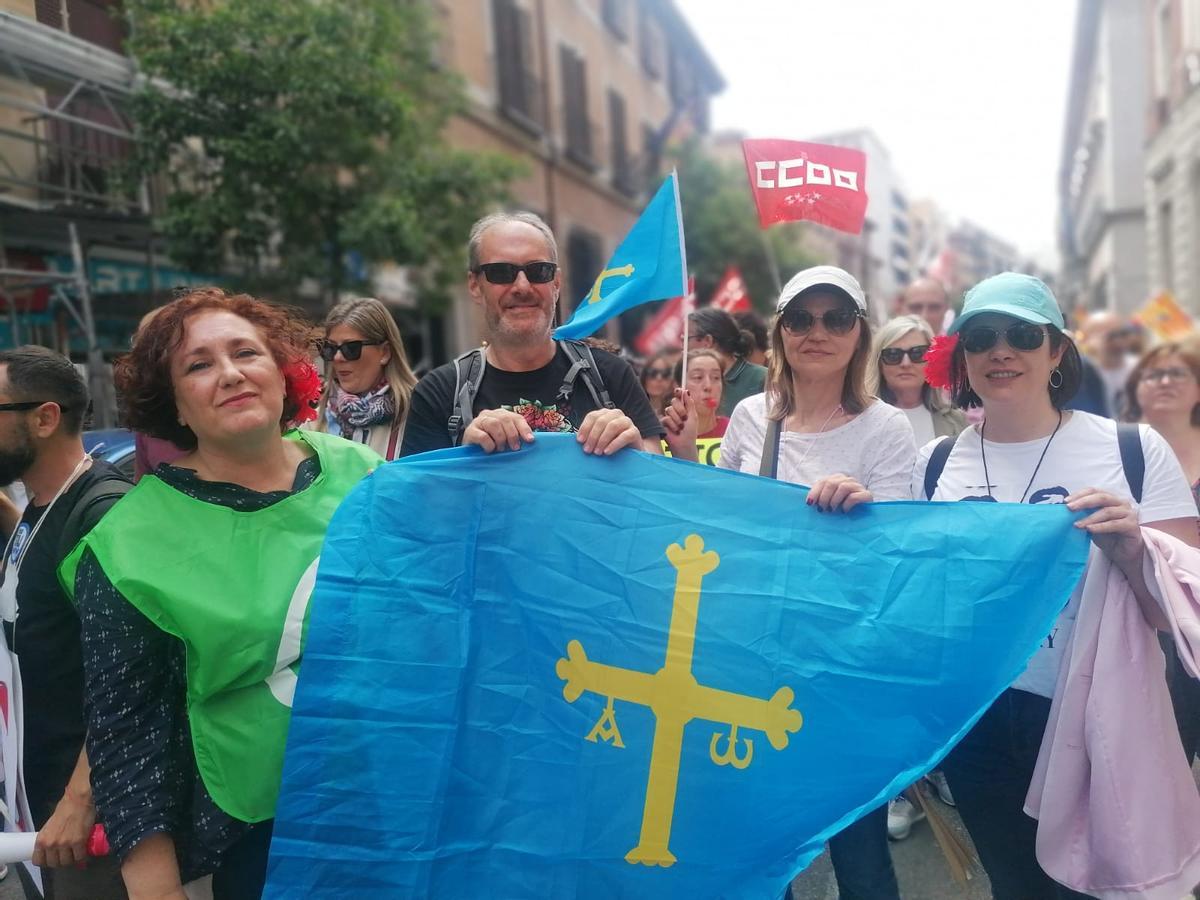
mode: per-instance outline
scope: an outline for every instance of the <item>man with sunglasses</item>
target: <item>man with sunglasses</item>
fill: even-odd
[[[552,335],[562,279],[554,236],[545,222],[530,212],[487,215],[473,226],[468,245],[468,291],[483,315],[486,345],[430,372],[417,384],[401,450],[402,456],[463,444],[474,444],[489,452],[505,449],[514,450],[534,440],[535,431],[575,433],[585,452],[606,455],[628,446],[658,453],[663,429],[630,365],[613,354],[575,342],[556,341]]]
[[[0,353],[0,485],[22,479],[30,500],[14,530],[8,533],[0,593],[0,611],[5,639],[0,650],[19,674],[20,692],[7,687],[14,719],[23,729],[21,769],[32,822],[24,825],[40,830],[33,861],[42,868],[46,900],[103,900],[126,897],[117,862],[107,859],[88,862],[84,847],[97,816],[91,799],[90,770],[84,746],[83,667],[79,617],[60,585],[56,572],[63,558],[132,485],[109,463],[89,458],[82,445],[82,425],[90,401],[84,381],[68,359],[43,347],[27,346]],[[5,773],[16,782],[17,760],[5,756]],[[19,808],[11,810],[14,821],[21,814]]]

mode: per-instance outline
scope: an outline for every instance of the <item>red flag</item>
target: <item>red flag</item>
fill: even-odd
[[[783,221],[807,220],[853,234],[861,233],[867,207],[865,153],[855,149],[787,140],[764,139],[742,141],[748,175],[762,229]]]
[[[727,311],[731,314],[751,308],[751,302],[747,292],[744,280],[736,266],[730,266],[726,271],[714,292],[710,304],[713,307]]]
[[[642,357],[647,357],[662,349],[680,346],[683,333],[686,326],[686,313],[684,307],[684,297],[680,296],[665,301],[656,313],[634,340],[634,348]],[[689,276],[689,310],[695,308],[694,295],[694,280]]]

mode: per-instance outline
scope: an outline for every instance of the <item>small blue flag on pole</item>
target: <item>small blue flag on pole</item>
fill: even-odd
[[[844,515],[818,515],[803,487],[631,451],[604,458],[583,454],[572,435],[541,434],[519,452],[486,455],[471,447],[431,452],[380,467],[351,493],[333,518],[321,556],[275,821],[265,900],[495,897],[510,900],[642,898],[776,898],[833,834],[928,772],[1024,667],[1050,630],[1083,570],[1090,542],[1064,505],[874,502]]]
[[[686,257],[677,174],[673,169],[581,302],[569,321],[555,330],[554,337],[560,339],[581,339],[593,334],[610,318],[643,303],[685,295],[687,291]]]

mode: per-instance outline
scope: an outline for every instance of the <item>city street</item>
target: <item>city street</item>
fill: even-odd
[[[905,841],[891,843],[892,855],[903,898],[910,900],[990,900],[991,894],[986,875],[979,871],[964,887],[955,882],[926,822],[919,822]],[[837,892],[827,852],[819,857],[793,884],[794,900],[836,900]],[[0,900],[24,900],[16,874],[12,871],[0,884]],[[931,799],[960,834],[965,833],[955,811]],[[1200,762],[1193,771],[1200,785]]]

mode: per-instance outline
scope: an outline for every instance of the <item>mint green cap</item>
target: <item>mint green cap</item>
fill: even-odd
[[[953,322],[948,330],[949,335],[957,333],[973,318],[982,313],[996,313],[1010,316],[1030,323],[1052,325],[1062,332],[1065,327],[1064,319],[1056,299],[1046,284],[1034,276],[1013,272],[1004,272],[981,281],[966,293],[962,312]]]

